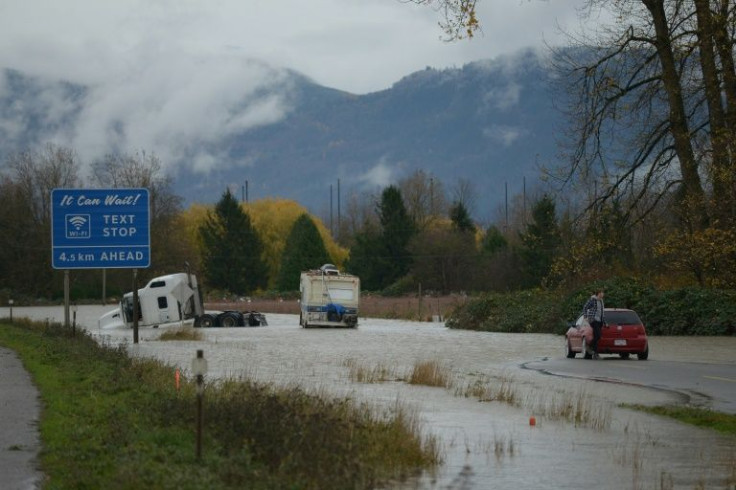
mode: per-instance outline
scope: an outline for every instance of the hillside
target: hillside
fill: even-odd
[[[489,219],[504,201],[504,184],[508,181],[509,193],[520,192],[524,176],[531,189],[538,179],[537,165],[554,163],[556,152],[556,129],[562,126],[562,116],[554,107],[550,71],[534,52],[521,52],[517,56],[476,62],[458,68],[439,70],[428,68],[405,77],[386,90],[359,96],[318,85],[298,73],[285,71],[281,80],[260,91],[261,97],[277,96],[286,109],[277,122],[188,142],[189,147],[207,154],[213,163],[206,170],[189,162],[187,154],[178,153],[177,160],[164,162],[174,178],[174,190],[189,202],[216,202],[228,184],[238,196],[247,179],[250,199],[281,197],[296,200],[324,217],[329,207],[331,183],[336,204],[337,178],[341,184],[341,199],[352,193],[373,192],[421,168],[452,189],[459,179],[472,180],[479,197],[473,215],[480,219]],[[96,101],[94,94],[106,87],[88,87],[62,81],[41,80],[6,68],[0,78],[0,157],[50,140],[73,147],[85,158],[94,158],[94,152],[72,146],[80,140],[81,118],[89,116]],[[143,149],[164,156],[177,153],[166,147],[141,148],[125,136],[136,133],[123,116],[108,123],[115,138],[97,142],[96,152]],[[233,117],[250,107],[230,107]],[[204,136],[207,119],[195,123],[203,125]]]

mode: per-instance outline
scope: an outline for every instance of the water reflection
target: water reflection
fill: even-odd
[[[209,378],[248,377],[284,385],[298,384],[305,389],[350,396],[388,410],[398,402],[416,412],[426,433],[440,438],[444,463],[436,473],[393,485],[403,489],[567,488],[729,488],[736,480],[736,441],[696,428],[619,407],[620,403],[664,404],[676,401],[671,394],[641,388],[543,376],[536,372],[519,369],[521,363],[536,359],[563,357],[562,337],[536,334],[505,334],[447,330],[442,324],[364,319],[357,330],[306,330],[299,327],[296,315],[268,315],[269,327],[204,330],[203,342],[158,342],[161,329],[140,329],[140,343],[133,346],[131,330],[97,330],[96,321],[104,307],[79,307],[77,322],[105,342],[127,344],[131,355],[153,357],[188,371],[196,349],[203,349],[209,365]],[[735,363],[736,338],[715,343],[709,338],[670,338],[652,337],[652,359]],[[409,385],[405,381],[414,364],[429,360],[438,361],[447,371],[451,379],[448,388]],[[382,382],[356,383],[350,365],[381,369],[386,373]],[[64,313],[58,308],[14,308],[14,315],[60,319]],[[529,425],[533,415],[537,425]]]

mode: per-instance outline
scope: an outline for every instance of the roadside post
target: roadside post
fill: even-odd
[[[13,299],[9,299],[8,302],[9,308],[9,312],[10,322],[12,325],[13,321],[13,307],[14,301]]]
[[[203,350],[196,350],[196,356],[192,362],[192,373],[196,376],[197,390],[196,438],[196,459],[201,460],[202,449],[203,413],[204,376],[207,371],[207,362],[203,355]]]
[[[73,315],[72,328],[73,337],[76,336],[76,322],[77,310],[77,306],[76,302],[72,304],[72,311]]]
[[[137,278],[138,270],[133,268],[133,286],[132,290],[133,296],[133,340],[134,344],[137,344],[139,340],[139,308],[138,283]]]
[[[68,329],[70,326],[69,301],[70,289],[70,283],[69,270],[65,268],[64,273],[64,327]]]
[[[64,270],[64,300],[65,326],[70,327],[69,308],[69,269],[103,269],[118,268],[134,269],[134,282],[136,281],[137,269],[150,267],[150,200],[149,189],[143,188],[72,189],[58,188],[51,191],[52,259],[52,268]],[[137,294],[134,294],[134,309],[138,312]],[[137,328],[134,334],[134,343],[138,343]]]

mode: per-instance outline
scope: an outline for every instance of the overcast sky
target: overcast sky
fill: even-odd
[[[478,15],[483,31],[471,40],[443,42],[439,13],[429,7],[395,0],[0,0],[0,68],[11,68],[52,81],[61,79],[85,85],[90,89],[76,127],[70,133],[45,135],[48,140],[74,148],[87,161],[112,151],[143,149],[157,153],[165,163],[183,162],[205,172],[221,159],[201,148],[252,126],[276,122],[290,110],[284,97],[255,97],[284,80],[282,68],[294,69],[322,85],[358,94],[386,89],[406,75],[429,66],[435,68],[460,67],[466,63],[513,53],[525,48],[561,43],[560,26],[574,31],[578,25],[577,9],[584,0],[479,0]],[[50,83],[47,93],[38,98],[49,107],[48,126],[63,120],[64,103]],[[3,115],[4,126],[12,137],[13,122]],[[19,135],[24,127],[20,118],[14,122]]]
[[[48,0],[1,0],[0,5],[0,65],[38,74],[48,74],[86,83],[103,80],[110,74],[125,70],[140,72],[154,64],[169,63],[182,56],[200,59],[243,57],[260,59],[276,66],[295,69],[324,85],[356,93],[364,93],[387,88],[403,76],[427,66],[438,68],[461,66],[468,62],[513,52],[525,47],[560,42],[558,24],[570,28],[577,26],[576,8],[584,2],[573,0],[480,0],[478,6],[483,32],[471,40],[449,43],[441,41],[440,15],[431,8],[395,0]]]

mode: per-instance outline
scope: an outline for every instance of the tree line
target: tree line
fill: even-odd
[[[193,204],[184,210],[182,197],[176,196],[157,156],[143,151],[130,155],[110,155],[93,164],[88,182],[81,179],[78,159],[71,149],[47,144],[43,149],[11,155],[0,181],[0,289],[4,297],[59,299],[63,292],[62,272],[51,268],[50,193],[54,187],[147,187],[151,196],[151,267],[143,272],[144,279],[190,268],[201,277],[207,290],[237,296],[268,293],[288,294],[298,289],[299,273],[331,262],[361,278],[363,289],[387,294],[509,291],[541,287],[576,286],[591,280],[617,276],[647,276],[664,285],[698,284],[709,287],[733,287],[736,253],[733,231],[703,227],[700,241],[690,241],[693,235],[682,233],[682,222],[671,218],[677,191],[635,222],[626,213],[637,197],[626,195],[613,202],[596,205],[542,188],[530,193],[528,206],[525,196],[513,196],[510,209],[498,209],[496,221],[483,227],[472,218],[475,190],[469,182],[459,182],[451,192],[433,175],[420,171],[373,194],[352,195],[340,229],[333,232],[295,201],[268,199],[243,204],[226,188],[216,205]],[[71,274],[73,297],[87,300],[118,295],[133,287],[129,270],[92,271],[80,270]]]
[[[580,32],[570,38],[570,45],[553,56],[561,89],[570,92],[569,123],[560,134],[562,152],[558,164],[540,170],[547,183],[530,197],[514,196],[510,212],[483,226],[472,219],[474,191],[470,182],[459,182],[450,193],[439,180],[421,170],[374,194],[352,195],[338,230],[331,230],[297,203],[274,200],[240,204],[227,190],[213,210],[198,204],[182,210],[182,199],[171,191],[171,180],[161,171],[161,163],[154,154],[109,155],[93,163],[86,185],[144,187],[151,189],[152,267],[146,272],[152,275],[179,270],[185,262],[200,270],[209,287],[243,295],[262,290],[285,291],[297,287],[296,270],[320,266],[324,258],[360,276],[366,290],[400,293],[422,289],[440,292],[502,290],[575,285],[612,276],[644,276],[663,286],[693,284],[704,287],[733,288],[736,269],[736,66],[733,47],[736,7],[731,0],[645,0],[617,1],[589,0],[582,14],[597,19],[593,33]],[[49,195],[52,188],[81,186],[79,163],[73,150],[52,145],[11,155],[0,178],[0,269],[4,289],[34,297],[54,297],[60,293],[59,273],[50,267]],[[445,15],[443,27],[449,38],[470,37],[481,26],[475,12],[476,1],[416,0],[439,7]],[[100,273],[93,271],[76,273],[73,285],[82,296],[93,297],[99,289]],[[130,280],[123,271],[109,271],[110,286],[128,291]]]

